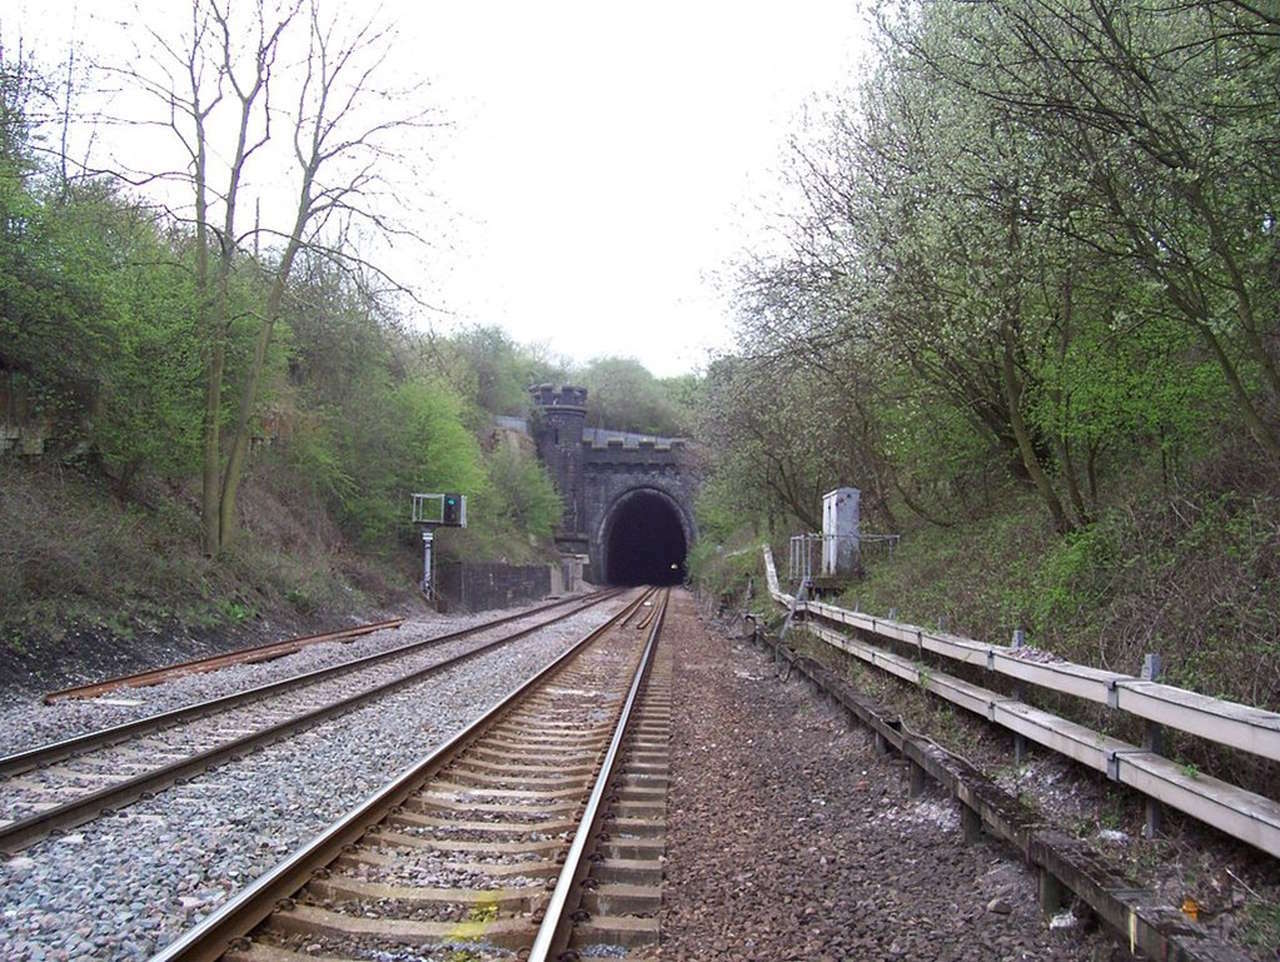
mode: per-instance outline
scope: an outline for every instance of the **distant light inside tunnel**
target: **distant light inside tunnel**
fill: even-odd
[[[615,508],[610,519],[606,539],[606,574],[608,583],[618,585],[657,584],[678,584],[684,581],[687,546],[685,534],[677,511],[670,501],[655,493],[641,491],[633,494]]]

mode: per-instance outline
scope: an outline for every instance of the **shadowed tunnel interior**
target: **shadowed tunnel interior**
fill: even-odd
[[[607,583],[615,585],[661,585],[682,583],[685,576],[686,540],[677,511],[668,501],[655,493],[637,492],[617,507],[608,530],[606,546]]]

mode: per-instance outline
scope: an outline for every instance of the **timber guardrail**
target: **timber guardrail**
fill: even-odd
[[[960,803],[961,825],[966,842],[976,841],[985,832],[1012,845],[1038,873],[1038,893],[1043,913],[1050,919],[1072,902],[1068,890],[1085,903],[1127,943],[1131,953],[1144,952],[1146,957],[1184,962],[1245,962],[1247,955],[1189,918],[1158,889],[1143,885],[1108,863],[1089,843],[1068,835],[967,761],[905,725],[900,715],[853,688],[849,681],[816,660],[793,651],[782,641],[771,636],[757,623],[749,637],[773,652],[774,660],[787,663],[787,678],[794,669],[873,734],[878,751],[896,750],[910,764],[910,793],[914,798],[924,791],[924,778],[931,778]]]
[[[1041,745],[1068,756],[1156,800],[1188,814],[1275,857],[1280,857],[1280,803],[1171,761],[1150,748],[1129,744],[1027,704],[1021,700],[923,666],[922,662],[887,651],[862,639],[869,635],[912,646],[921,654],[928,652],[1047,689],[1092,701],[1146,720],[1274,760],[1280,760],[1280,714],[1132,676],[1058,660],[1030,660],[1028,649],[1000,646],[813,601],[799,600],[781,590],[770,547],[763,546],[769,591],[774,601],[806,616],[856,629],[863,636],[856,639],[819,621],[807,620],[804,626],[819,639],[859,659],[906,680]]]

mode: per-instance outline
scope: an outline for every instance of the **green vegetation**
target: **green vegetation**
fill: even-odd
[[[47,124],[75,102],[76,91],[50,78],[70,73],[0,50],[0,399],[6,424],[38,440],[45,454],[36,460],[0,453],[0,634],[15,652],[35,640],[54,641],[79,627],[131,638],[141,629],[183,623],[198,628],[238,628],[260,619],[317,618],[357,607],[402,602],[412,594],[421,548],[408,518],[410,492],[456,490],[469,496],[469,528],[444,533],[436,544],[440,556],[522,563],[553,557],[552,535],[562,504],[528,437],[495,428],[494,415],[529,416],[528,385],[554,380],[589,384],[593,394],[593,424],[677,434],[686,424],[697,380],[658,381],[633,360],[599,359],[578,371],[494,327],[469,327],[444,335],[412,329],[398,293],[352,244],[353,232],[332,236],[305,227],[339,187],[298,195],[302,232],[234,228],[226,200],[248,167],[236,169],[234,143],[219,160],[231,166],[194,169],[178,179],[191,190],[196,216],[164,212],[120,177],[77,175],[48,148],[58,132]],[[235,66],[242,80],[263,69],[251,47],[225,51],[217,42],[192,54],[229,70],[219,58],[251,54]],[[376,153],[379,165],[392,162],[353,128],[342,149]],[[183,124],[196,91],[175,89],[173,101]],[[188,132],[213,150],[217,124]],[[341,84],[316,64],[313,84]],[[280,29],[306,31],[305,17]],[[249,5],[235,15],[270,15]],[[196,18],[218,15],[198,4]],[[281,91],[289,75],[272,74]]]
[[[527,563],[548,558],[562,503],[527,438],[495,429],[493,415],[529,415],[528,385],[545,381],[613,382],[625,391],[602,390],[596,409],[622,426],[675,433],[682,407],[637,363],[613,358],[576,371],[492,327],[472,327],[443,336],[413,330],[353,248],[309,243],[259,250],[256,244],[225,250],[214,227],[167,215],[111,176],[70,176],[47,150],[50,131],[31,118],[59,117],[66,91],[32,58],[10,59],[8,46],[0,59],[0,384],[6,421],[43,442],[43,458],[0,457],[0,597],[0,632],[15,651],[34,635],[53,638],[88,624],[127,638],[139,627],[181,622],[197,626],[238,626],[266,616],[311,616],[404,599],[412,586],[420,549],[407,518],[411,491],[459,490],[470,498],[469,528],[440,537],[441,555]],[[216,476],[210,511],[210,443]],[[627,386],[639,386],[632,414]]]
[[[691,414],[698,396],[698,380],[692,376],[659,380],[633,359],[606,357],[593,360],[574,375],[577,382],[588,389],[587,412],[587,426],[666,436],[681,436],[689,433],[692,422]]]
[[[1275,947],[1280,944],[1280,903],[1259,899],[1252,899],[1246,907],[1243,928],[1243,940],[1245,944],[1260,951],[1274,951]]]
[[[1280,230],[1276,222],[1280,175],[1273,120],[1280,103],[1274,16],[1247,5],[1191,2],[1172,9],[1053,0],[1037,4],[937,1],[877,5],[876,56],[859,87],[824,101],[792,139],[795,208],[779,213],[793,228],[782,244],[746,259],[737,272],[738,347],[709,367],[696,432],[712,449],[713,472],[697,506],[701,533],[726,549],[699,545],[690,569],[710,589],[739,597],[751,573],[730,560],[733,549],[770,540],[783,566],[787,535],[820,529],[821,494],[842,483],[862,489],[863,530],[904,535],[891,560],[883,544],[864,544],[865,575],[842,600],[881,615],[897,608],[901,619],[1000,642],[1023,626],[1031,643],[1077,662],[1136,673],[1147,651],[1163,655],[1165,681],[1275,710],[1280,704],[1280,289]],[[1275,782],[1267,764],[1176,739],[1169,748],[1199,770],[1261,787]]]
[[[475,904],[467,913],[466,918],[467,922],[489,922],[493,921],[498,917],[499,913],[498,907],[496,903]]]
[[[746,262],[739,276],[740,351],[712,367],[706,417],[731,489],[758,514],[776,512],[816,528],[817,495],[837,478],[857,479],[873,523],[899,531],[908,515],[942,525],[960,524],[995,508],[1009,482],[1033,493],[1055,531],[1064,534],[1088,528],[1106,508],[1110,487],[1136,462],[1158,464],[1167,485],[1179,484],[1226,431],[1274,465],[1280,458],[1277,243],[1274,202],[1280,183],[1272,126],[1280,60],[1267,16],[1242,5],[1191,3],[1169,12],[1138,6],[1106,9],[1065,0],[1036,5],[948,2],[886,5],[878,13],[879,59],[860,88],[837,98],[795,140],[794,184],[805,205],[791,212],[790,250]]]

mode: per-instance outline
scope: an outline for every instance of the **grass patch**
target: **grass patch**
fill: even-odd
[[[1266,951],[1276,951],[1280,944],[1280,903],[1255,898],[1247,904],[1244,910],[1241,928],[1242,942],[1251,948]]]

